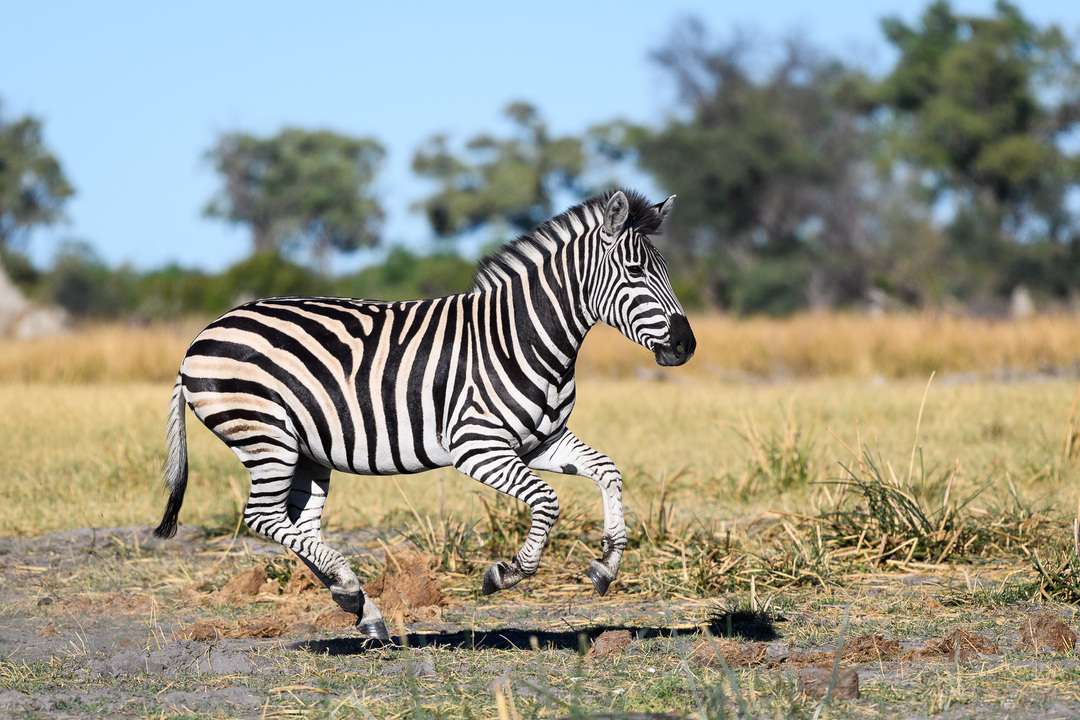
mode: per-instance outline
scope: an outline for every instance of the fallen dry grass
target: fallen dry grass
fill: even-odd
[[[761,318],[743,319],[715,314],[692,317],[692,324],[700,346],[695,360],[676,374],[660,373],[648,352],[631,345],[613,329],[601,325],[589,336],[577,368],[585,375],[621,378],[641,376],[708,377],[725,379],[841,376],[898,378],[927,376],[930,372],[993,375],[1076,371],[1080,364],[1080,322],[1075,315],[1043,315],[1017,321],[983,319],[943,314],[906,314],[875,317],[852,314],[802,314],[787,319]],[[206,320],[192,319],[180,322],[145,326],[94,323],[69,334],[29,341],[0,342],[0,381],[45,382],[163,382],[173,379],[185,349]]]

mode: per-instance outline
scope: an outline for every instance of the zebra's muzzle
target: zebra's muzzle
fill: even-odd
[[[683,315],[674,314],[669,317],[669,332],[667,342],[659,345],[654,350],[656,361],[660,366],[677,366],[685,364],[693,355],[696,349],[696,340],[687,318]]]

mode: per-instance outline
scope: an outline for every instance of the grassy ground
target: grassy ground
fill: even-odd
[[[806,318],[786,324],[741,325],[730,333],[736,345],[756,342],[760,373],[811,378],[734,382],[707,351],[686,369],[636,372],[632,347],[601,342],[587,362],[572,427],[624,468],[631,544],[609,597],[596,599],[581,573],[598,549],[601,502],[585,479],[550,476],[565,509],[538,576],[499,596],[479,596],[480,576],[491,559],[509,555],[523,538],[526,515],[452,470],[398,478],[334,477],[327,515],[332,543],[344,549],[366,582],[385,572],[386,549],[419,551],[441,599],[435,610],[407,608],[395,615],[410,632],[411,648],[361,649],[324,591],[287,591],[295,570],[277,551],[236,527],[248,483],[235,458],[194,419],[189,422],[191,473],[180,539],[165,544],[148,540],[164,501],[157,481],[170,378],[182,331],[100,329],[118,348],[134,341],[124,372],[84,360],[102,354],[100,338],[69,338],[46,350],[0,350],[0,601],[0,715],[387,717],[562,717],[596,712],[669,711],[700,717],[1062,717],[1080,713],[1080,665],[1075,650],[1048,653],[1024,640],[1024,624],[1046,612],[1078,630],[1080,560],[1072,546],[1072,522],[1080,507],[1080,415],[1076,381],[995,371],[1038,370],[1041,356],[1058,362],[1080,347],[1062,319],[1038,319],[1028,326],[950,325],[952,365],[929,385],[913,348],[928,319],[886,319],[887,340],[869,320],[833,319],[817,365],[798,365],[799,354],[814,344]],[[800,682],[809,667],[832,671],[839,646],[837,670],[857,673],[861,697],[823,702]],[[632,642],[604,659],[577,653],[604,628],[632,627]],[[254,570],[265,580],[256,593],[223,595],[230,582]],[[756,374],[744,347],[717,352],[724,367]],[[931,649],[961,631],[972,634],[979,651]],[[875,635],[893,650],[870,658],[846,652]],[[710,655],[699,648],[704,629],[734,638]],[[704,342],[720,348],[724,319],[702,323]],[[158,341],[139,345],[129,333],[159,332]],[[933,370],[940,347],[919,351]],[[478,647],[464,629],[491,633]],[[129,380],[85,383],[102,373]],[[124,526],[137,530],[79,531]]]
[[[579,403],[570,424],[580,436],[612,456],[626,474],[626,503],[631,512],[645,515],[664,490],[677,511],[705,521],[733,521],[767,510],[803,510],[829,489],[813,483],[838,477],[841,463],[858,460],[860,445],[872,450],[906,476],[925,381],[881,382],[853,380],[819,380],[794,383],[743,385],[701,380],[682,381],[672,372],[673,382],[592,379],[581,382]],[[0,468],[0,534],[21,534],[76,527],[151,524],[159,516],[163,499],[157,480],[163,457],[162,426],[170,389],[167,384],[34,385],[0,383]],[[1006,499],[1010,480],[1032,503],[1051,503],[1066,513],[1080,498],[1074,459],[1066,450],[1067,437],[1074,431],[1076,384],[1062,379],[1014,383],[934,383],[928,395],[921,428],[921,461],[929,470],[954,468],[958,493],[990,483],[978,504]],[[333,477],[327,515],[329,527],[369,527],[395,512],[413,508],[423,515],[453,515],[465,521],[485,515],[480,499],[494,494],[451,470],[394,478]],[[189,422],[191,479],[181,521],[202,525],[231,524],[246,497],[247,477],[232,454],[192,417]],[[599,495],[587,480],[553,475],[551,479],[566,507],[599,512]],[[770,466],[788,459],[791,467]]]

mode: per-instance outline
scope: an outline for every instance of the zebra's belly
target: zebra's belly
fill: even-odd
[[[381,433],[373,435],[357,434],[348,446],[343,445],[340,438],[335,438],[328,454],[324,444],[304,442],[304,454],[316,461],[341,472],[362,475],[410,474],[452,465],[450,455],[435,438],[414,438],[407,433],[396,434]]]

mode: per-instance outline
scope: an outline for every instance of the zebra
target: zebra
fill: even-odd
[[[167,425],[167,455],[164,477],[169,496],[156,536],[174,536],[187,482],[185,406],[234,452],[252,476],[243,518],[249,529],[292,550],[328,588],[339,607],[358,616],[357,631],[366,638],[389,640],[385,621],[343,556],[323,541],[320,524],[332,470],[367,475],[413,473],[450,465],[488,486],[526,503],[532,512],[528,536],[513,559],[494,562],[483,575],[483,594],[507,589],[537,572],[543,548],[561,510],[555,492],[534,470],[585,476],[598,486],[603,502],[604,528],[600,556],[584,572],[601,596],[616,577],[627,539],[622,500],[622,475],[610,458],[582,441],[566,426],[576,399],[575,359],[590,328],[602,321],[653,353],[659,366],[682,366],[694,353],[697,343],[685,313],[672,288],[664,259],[650,240],[670,213],[675,196],[653,205],[635,191],[614,190],[572,207],[479,261],[472,291],[434,299],[394,302],[325,297],[290,297],[255,300],[228,311],[199,333],[186,352],[174,385]]]

